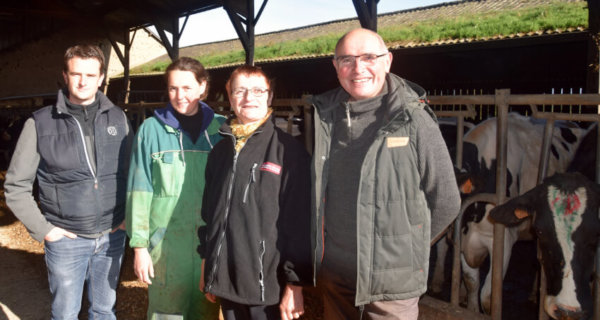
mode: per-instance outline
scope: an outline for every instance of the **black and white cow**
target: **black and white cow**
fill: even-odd
[[[600,186],[578,173],[566,173],[554,175],[535,188],[491,210],[490,215],[493,220],[509,227],[514,227],[526,222],[530,223],[539,241],[541,254],[541,264],[546,274],[547,294],[544,305],[546,311],[553,319],[589,319],[592,315],[592,298],[590,286],[594,264],[594,259],[600,228],[599,208],[600,204]]]
[[[484,312],[489,313],[491,309],[491,275],[488,273],[478,298],[480,284],[479,269],[486,257],[491,255],[493,244],[493,223],[487,218],[493,205],[489,204],[476,203],[463,215],[463,228],[461,236],[461,261],[464,281],[467,291],[467,306],[470,310],[479,311],[478,299]],[[536,186],[545,121],[536,120],[514,113],[508,113],[507,182],[506,196],[510,198],[522,194]],[[495,193],[496,175],[496,142],[497,124],[495,118],[490,118],[479,124],[465,135],[464,146],[463,171],[456,176],[462,196],[473,195],[479,193]],[[551,143],[547,174],[550,175],[556,172],[565,172],[577,148],[587,130],[569,122],[556,122]],[[506,273],[513,245],[518,240],[532,239],[528,223],[505,229],[503,265],[503,278]]]
[[[592,181],[596,180],[596,164],[598,128],[595,124],[592,130],[590,130],[583,139],[579,147],[576,152],[573,160],[569,166],[566,172],[578,172],[582,174]]]

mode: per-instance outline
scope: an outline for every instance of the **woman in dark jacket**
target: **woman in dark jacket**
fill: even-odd
[[[235,117],[227,121],[219,130],[224,138],[214,148],[209,156],[206,172],[206,185],[201,214],[207,225],[199,230],[200,242],[204,244],[199,250],[205,261],[201,286],[210,300],[220,297],[225,320],[293,319],[298,318],[304,311],[301,284],[310,282],[312,274],[310,258],[310,170],[309,157],[303,146],[291,136],[275,126],[272,111],[269,107],[272,99],[271,83],[259,67],[243,66],[235,70],[228,81],[226,87]]]

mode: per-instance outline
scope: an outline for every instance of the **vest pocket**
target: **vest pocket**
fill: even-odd
[[[386,270],[404,268],[411,270],[421,267],[419,262],[415,260],[416,256],[422,252],[422,242],[424,241],[423,230],[423,214],[424,210],[420,201],[402,199],[388,200],[379,200],[376,212],[374,217],[375,221],[375,228],[373,248],[373,266],[374,270]]]
[[[54,173],[81,168],[84,162],[81,156],[83,156],[81,136],[77,131],[72,130],[72,131],[60,134],[41,136],[38,137],[38,149],[41,159],[43,159],[41,163],[49,173]]]
[[[39,194],[39,199],[41,207],[43,212],[50,213],[54,215],[57,215],[59,211],[57,200],[57,192],[55,186],[51,184],[43,183],[42,181],[38,181],[40,189]]]
[[[90,231],[93,228],[96,217],[97,203],[93,200],[97,198],[94,189],[94,180],[88,180],[86,181],[57,184],[56,187],[56,201],[59,206],[59,216],[69,219],[73,225],[77,225],[83,230],[89,229]]]
[[[407,234],[403,235],[376,235],[374,241],[375,251],[373,255],[373,270],[385,270],[403,268],[407,268],[412,270],[412,264],[413,250],[411,234]]]

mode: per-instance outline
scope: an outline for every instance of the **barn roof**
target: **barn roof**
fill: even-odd
[[[407,25],[430,20],[455,18],[467,15],[505,12],[506,11],[539,7],[559,2],[586,2],[584,0],[463,0],[443,2],[438,4],[397,11],[378,15],[378,28]],[[256,35],[255,43],[257,47],[292,40],[308,39],[335,33],[342,33],[353,29],[359,24],[357,18],[340,19],[311,25],[270,32]],[[537,39],[563,35],[578,34],[586,30],[582,27],[564,29],[538,30],[514,34],[501,34],[480,38],[445,39],[432,41],[416,42],[409,40],[403,40],[388,44],[389,49],[433,47],[456,44],[478,43],[506,39]],[[203,55],[240,49],[238,38],[189,46],[181,48],[181,56],[199,57]],[[330,53],[295,56],[284,56],[267,59],[261,59],[260,62],[284,61],[312,58],[331,55]],[[151,64],[170,60],[167,54],[147,62]],[[219,68],[242,64],[240,62],[212,67]]]
[[[0,52],[27,42],[38,39],[66,28],[92,26],[100,32],[120,32],[145,25],[158,24],[173,16],[180,17],[216,8],[223,6],[223,0],[128,0],[124,1],[120,0],[8,0],[0,2]],[[244,3],[245,0],[231,0],[232,3]]]
[[[81,28],[92,26],[99,36],[106,37],[107,31],[115,40],[123,42],[124,32],[133,28],[156,25],[173,34],[174,25],[168,20],[174,17],[181,17],[221,7],[226,3],[238,10],[244,11],[246,0],[129,0],[125,1],[119,0],[5,0],[0,3],[0,52],[74,26]],[[408,21],[412,22],[439,17],[457,16],[466,12],[480,13],[535,6],[550,3],[556,0],[464,0],[445,2],[437,5],[421,7],[400,11],[390,15],[380,15],[378,25],[385,25],[390,18],[396,24]],[[567,2],[582,0],[560,0]]]

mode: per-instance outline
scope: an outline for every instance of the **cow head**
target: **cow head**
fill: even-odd
[[[555,174],[533,189],[493,209],[490,213],[491,219],[508,226],[513,226],[529,218],[533,219],[532,226],[539,241],[541,253],[541,264],[546,274],[547,282],[547,297],[544,302],[546,311],[553,319],[588,319],[592,313],[592,299],[590,286],[598,237],[600,233],[600,219],[598,212],[600,205],[600,187],[580,174]]]
[[[460,194],[463,199],[476,194],[485,193],[495,193],[496,183],[496,175],[497,161],[494,157],[490,158],[481,154],[476,145],[469,142],[464,142],[464,151],[463,168],[459,169],[455,167],[455,174]],[[463,216],[461,227],[464,233],[468,233],[468,227],[467,223],[472,222],[478,223],[485,218],[489,211],[490,205],[486,203],[474,203],[471,207],[466,210]],[[507,168],[507,180],[506,195],[510,197],[510,187],[513,182],[511,171]]]

